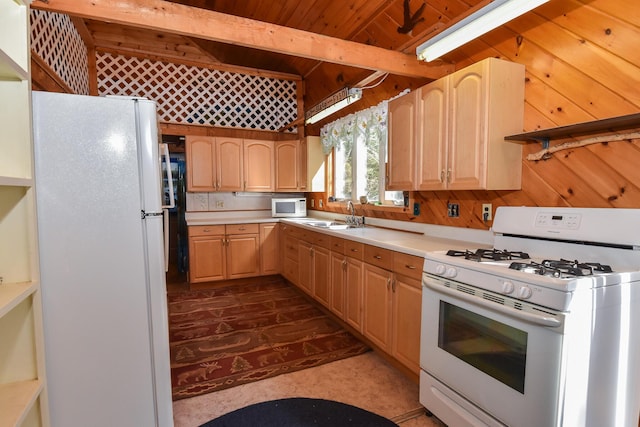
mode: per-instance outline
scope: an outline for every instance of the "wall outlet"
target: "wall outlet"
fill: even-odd
[[[310,201],[311,208],[314,208],[315,206],[315,199],[312,198]]]
[[[420,215],[420,203],[416,202],[414,202],[413,207],[413,215],[418,216]]]
[[[224,201],[222,200],[216,200],[215,204],[217,209],[221,209],[224,208]]]
[[[486,204],[482,204],[482,217],[485,222],[488,221],[492,220],[492,204],[488,203]]]
[[[321,198],[319,201],[319,208],[323,208],[323,201]]]
[[[459,204],[455,203],[448,203],[448,216],[451,217],[459,217]]]

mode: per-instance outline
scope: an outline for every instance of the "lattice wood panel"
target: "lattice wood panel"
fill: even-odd
[[[76,94],[89,94],[87,48],[68,15],[37,10],[31,10],[31,48]]]
[[[236,73],[134,57],[130,57],[103,52],[97,52],[98,90],[100,95],[113,95],[142,96],[157,101],[160,120],[167,123],[193,124],[275,131],[297,119],[297,102],[296,81],[291,81]],[[296,132],[295,128],[289,131]]]

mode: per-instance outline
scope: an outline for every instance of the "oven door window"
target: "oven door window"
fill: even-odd
[[[524,394],[527,344],[527,333],[513,327],[440,300],[440,315],[438,344],[440,348],[517,391]]]

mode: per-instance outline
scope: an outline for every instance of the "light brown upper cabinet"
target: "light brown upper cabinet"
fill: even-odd
[[[187,187],[187,191],[200,192],[225,191],[242,191],[243,187],[243,139],[200,136],[186,136]]]
[[[275,166],[276,170],[275,177],[275,191],[302,191],[306,190],[307,184],[307,174],[306,167],[307,163],[306,150],[306,140],[296,141],[279,141],[275,143]]]
[[[187,191],[202,192],[225,191],[225,192],[240,191],[270,192],[274,190],[275,177],[274,142],[270,141],[235,138],[196,136],[186,136],[187,184]]]
[[[244,151],[244,191],[269,192],[274,190],[274,173],[275,169],[274,164],[274,141],[253,140],[245,139],[243,143]]]
[[[486,59],[429,84],[409,94],[389,102],[389,151],[387,188],[391,190],[507,190],[520,188],[522,152],[519,144],[504,141],[504,137],[520,131],[523,126],[524,98],[524,65],[492,58]]]
[[[417,139],[416,133],[418,128],[416,109],[418,105],[417,96],[420,90],[416,90],[394,100],[388,103],[388,125],[389,145],[386,187],[389,190],[408,190],[414,188]]]

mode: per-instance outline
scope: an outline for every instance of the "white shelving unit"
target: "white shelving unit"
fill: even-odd
[[[41,299],[39,279],[34,180],[33,175],[33,155],[31,111],[29,27],[29,11],[28,0],[0,0],[0,130],[0,246],[0,427],[11,426],[49,426],[45,381]]]

